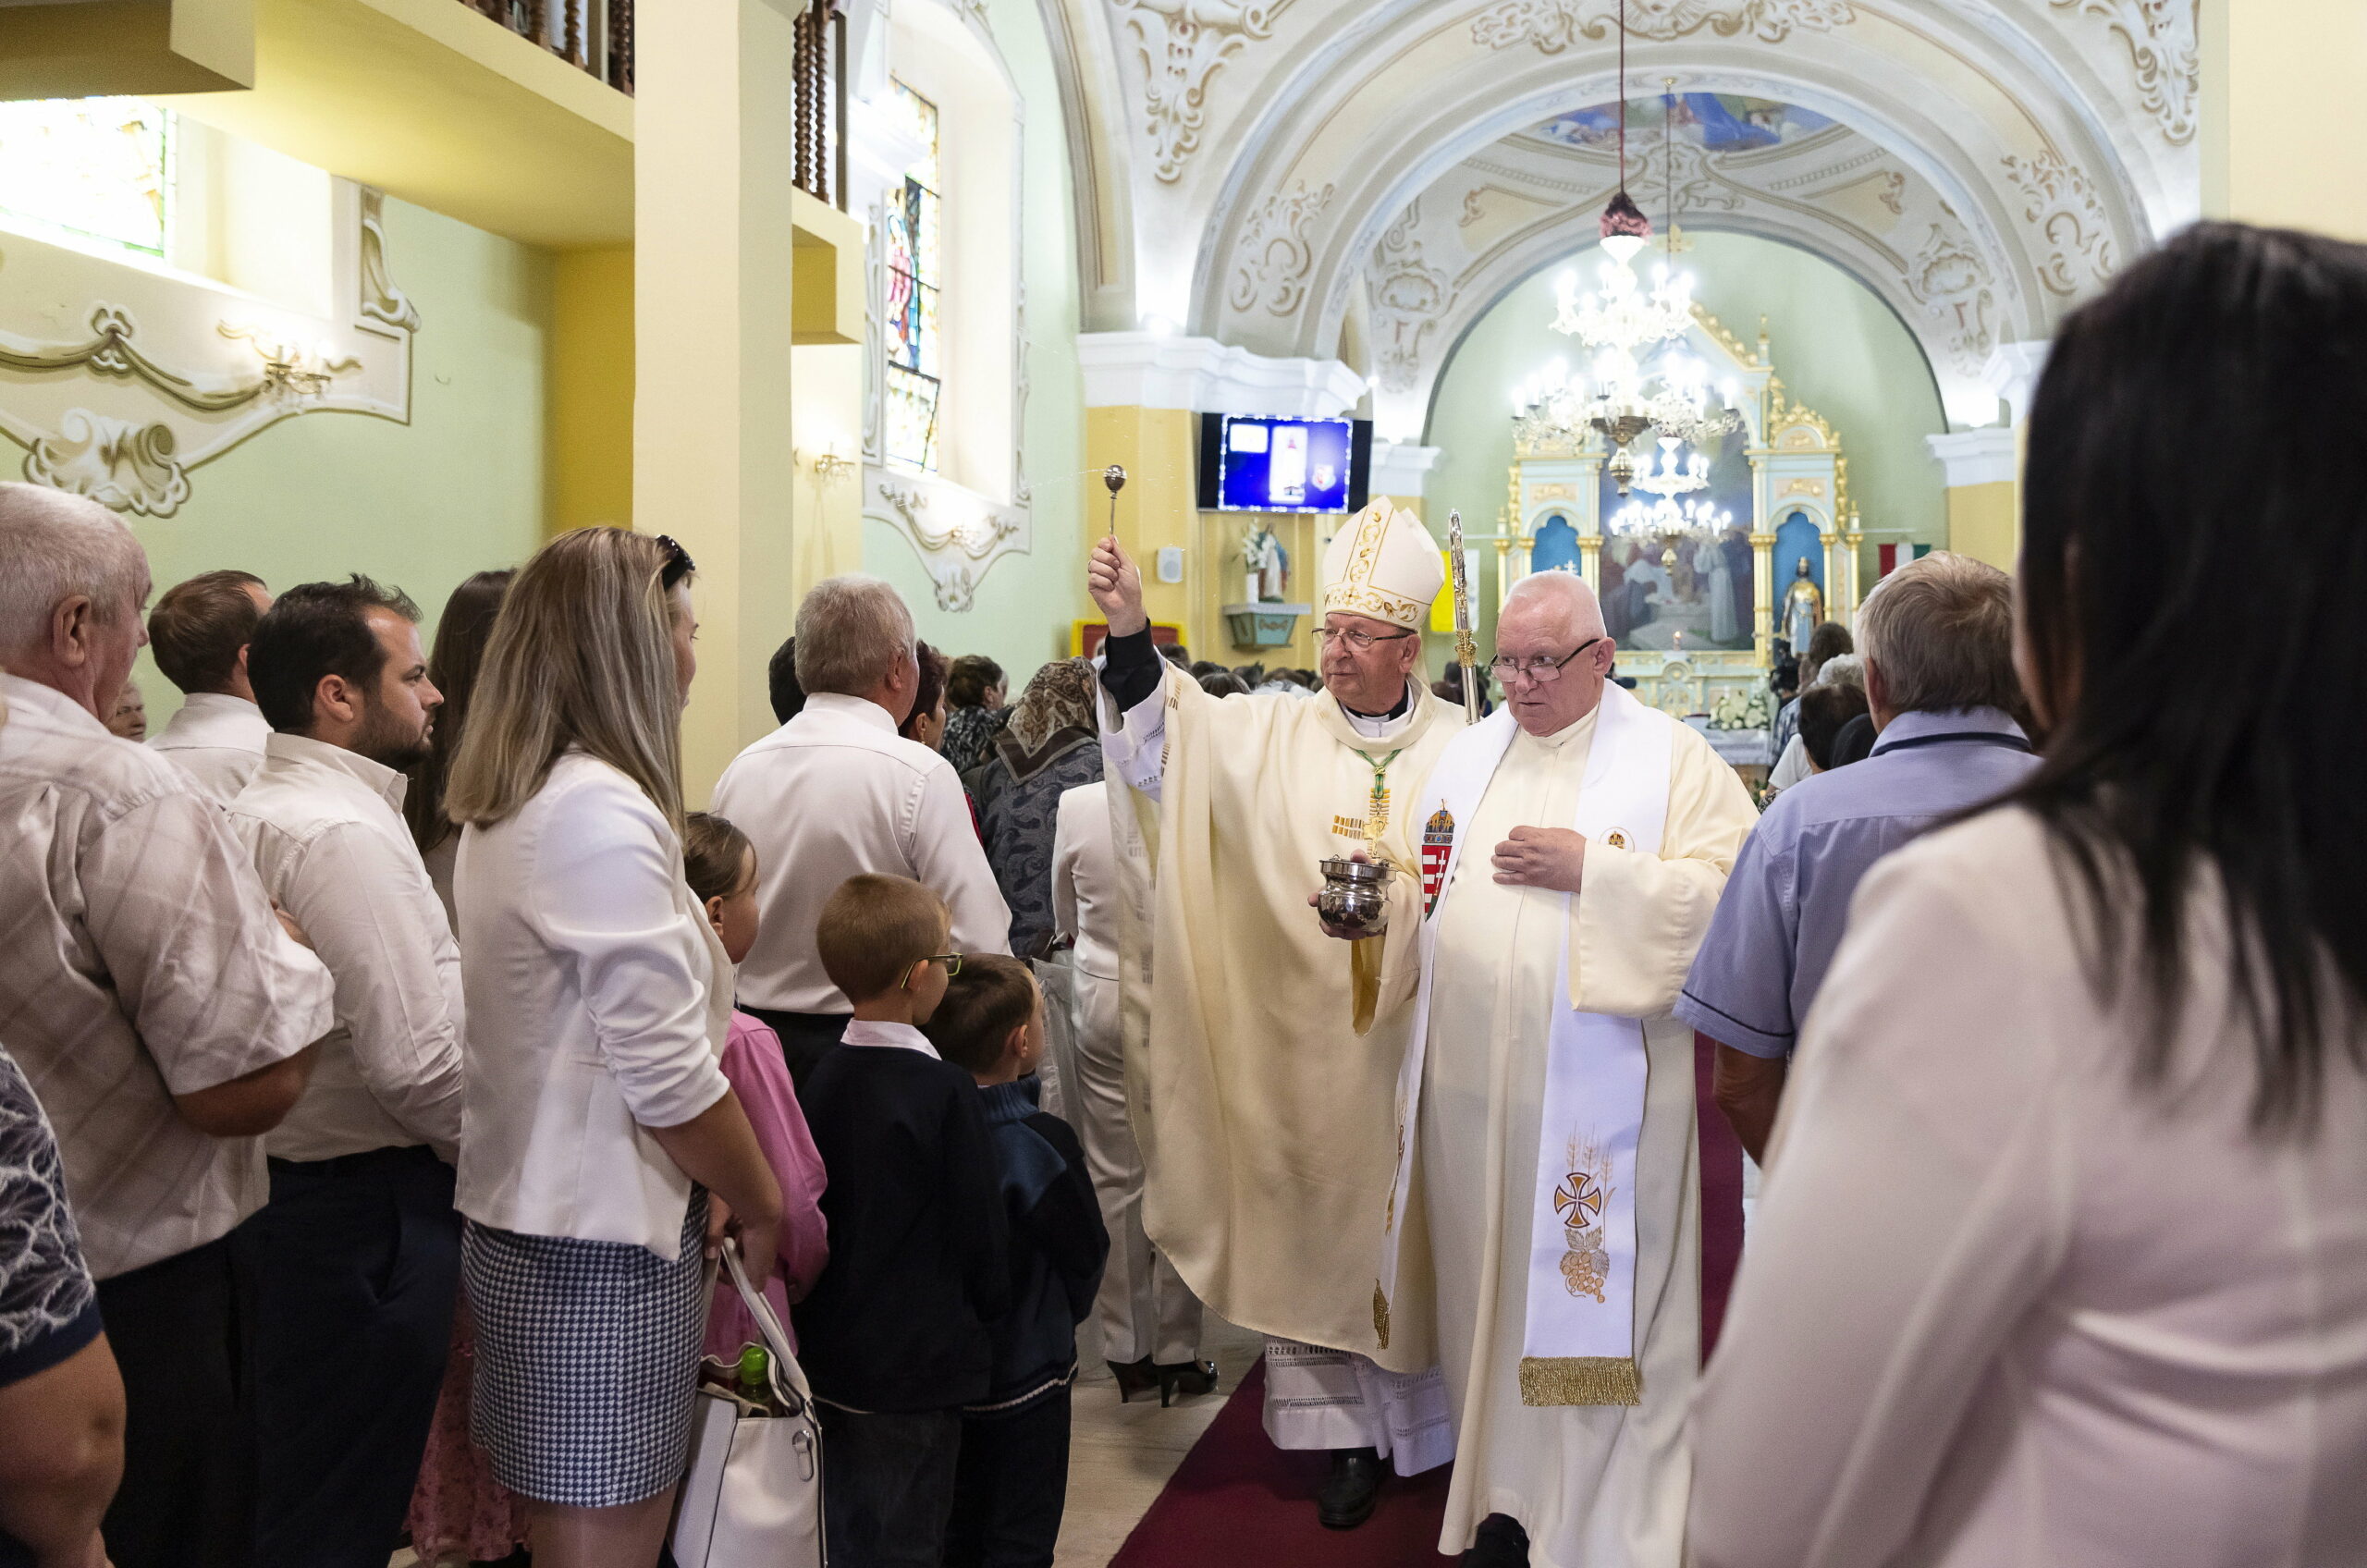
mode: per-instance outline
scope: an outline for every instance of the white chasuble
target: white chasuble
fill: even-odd
[[[1755,813],[1737,777],[1697,734],[1607,687],[1604,706],[1557,735],[1496,737],[1499,756],[1466,819],[1453,825],[1452,877],[1442,885],[1432,931],[1418,1085],[1409,1085],[1408,1170],[1399,1252],[1388,1300],[1392,1342],[1378,1359],[1394,1368],[1440,1360],[1456,1418],[1457,1464],[1439,1549],[1454,1555],[1490,1513],[1508,1513],[1528,1531],[1536,1568],[1677,1568],[1690,1475],[1682,1429],[1699,1362],[1699,1204],[1691,1030],[1668,1015]],[[1638,820],[1591,823],[1579,896],[1495,883],[1491,851],[1517,827],[1568,827],[1594,817],[1582,797],[1591,786]],[[1635,767],[1665,795],[1659,813],[1640,806],[1608,774]],[[1588,1324],[1586,1313],[1625,1310],[1625,1321]],[[1596,1014],[1600,1027],[1572,1028],[1571,1014]],[[1548,1303],[1547,1320],[1531,1323],[1531,1301]],[[1555,1050],[1587,1053],[1573,1070]],[[1641,1065],[1640,1105],[1628,1072]]]
[[[1462,726],[1460,712],[1413,685],[1410,721],[1378,738],[1359,734],[1334,698],[1264,694],[1214,699],[1179,671],[1167,671],[1163,692],[1103,737],[1111,777],[1131,786],[1110,791],[1122,865],[1137,873],[1122,901],[1122,1011],[1130,1111],[1145,1159],[1144,1226],[1202,1302],[1231,1321],[1278,1339],[1368,1354],[1376,1348],[1370,1300],[1394,1158],[1395,1084],[1413,1012],[1421,895],[1413,871],[1394,880],[1387,936],[1355,944],[1324,936],[1307,898],[1323,885],[1318,862],[1366,848],[1366,822],[1380,808],[1377,857],[1415,867],[1418,829],[1407,823],[1435,758]],[[1370,1026],[1357,1027],[1360,998]]]

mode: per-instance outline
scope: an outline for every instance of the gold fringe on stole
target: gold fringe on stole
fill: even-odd
[[[1379,1348],[1386,1351],[1390,1342],[1390,1307],[1386,1295],[1377,1281],[1373,1300],[1374,1323]]]
[[[1353,1025],[1355,1035],[1367,1035],[1375,1023],[1385,937],[1374,937],[1350,941],[1354,1006]]]
[[[1536,1407],[1590,1405],[1640,1405],[1641,1379],[1632,1358],[1606,1357],[1523,1358],[1519,1365],[1519,1378],[1523,1405]]]

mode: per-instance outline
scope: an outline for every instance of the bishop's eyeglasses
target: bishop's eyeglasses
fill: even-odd
[[[1319,643],[1328,650],[1342,639],[1355,652],[1367,652],[1378,643],[1401,640],[1417,635],[1410,631],[1380,634],[1372,633],[1359,628],[1343,629],[1322,627],[1316,630],[1315,635]]]
[[[1517,677],[1540,684],[1559,680],[1567,665],[1592,645],[1606,639],[1599,635],[1582,643],[1569,654],[1558,659],[1539,655],[1524,661],[1499,655],[1490,661],[1489,669],[1500,681],[1508,682]]]

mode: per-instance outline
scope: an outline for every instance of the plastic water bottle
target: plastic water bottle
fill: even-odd
[[[767,1413],[772,1413],[776,1401],[770,1378],[770,1359],[766,1347],[749,1343],[741,1353],[738,1367],[738,1392],[741,1397]]]

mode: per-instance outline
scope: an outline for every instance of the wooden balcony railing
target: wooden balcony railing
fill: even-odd
[[[463,4],[630,95],[633,89],[632,60],[633,0],[460,0]]]
[[[846,19],[841,0],[813,0],[793,26],[792,83],[795,129],[791,153],[792,180],[801,190],[846,209]],[[459,0],[629,95],[633,92],[633,0]]]

